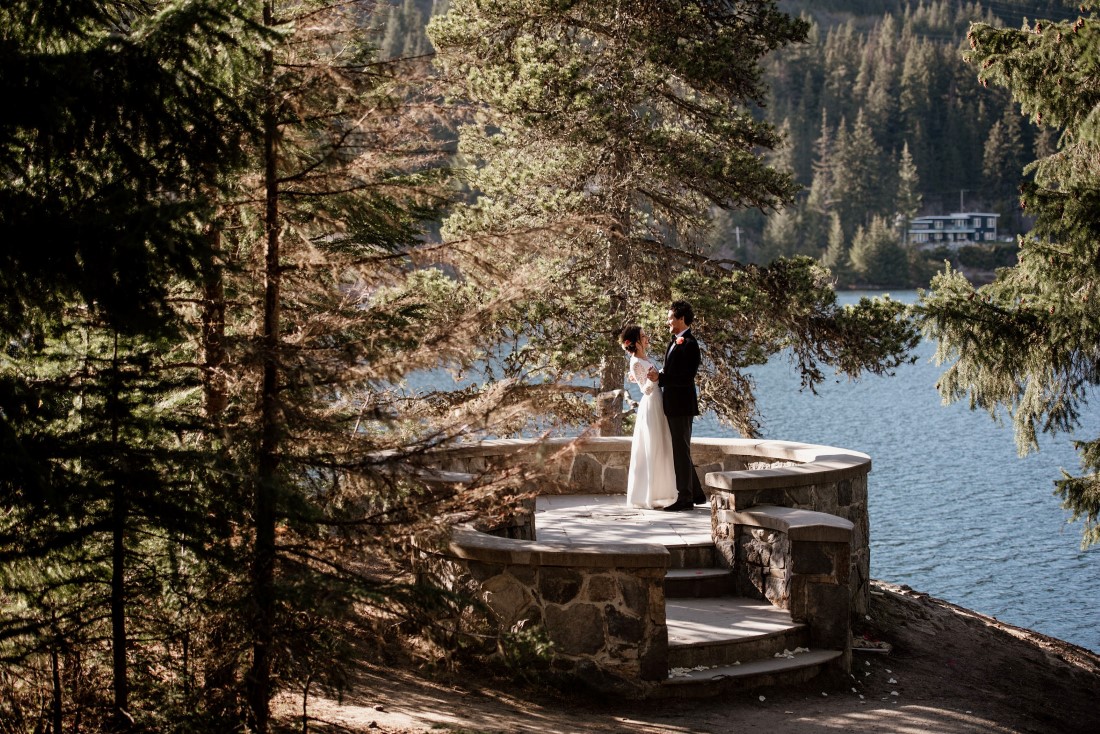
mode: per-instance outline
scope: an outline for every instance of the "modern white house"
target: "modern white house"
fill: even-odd
[[[917,217],[910,221],[908,231],[908,242],[923,247],[931,247],[943,245],[954,249],[967,244],[986,243],[993,243],[997,241],[997,228],[998,214],[986,212],[961,212],[944,215],[937,215]]]

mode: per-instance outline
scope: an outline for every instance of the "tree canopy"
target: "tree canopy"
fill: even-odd
[[[716,210],[750,207],[769,211],[791,201],[797,190],[789,172],[772,167],[765,153],[781,143],[776,129],[753,113],[767,96],[760,61],[775,49],[804,40],[808,24],[779,12],[774,2],[571,2],[457,0],[428,27],[448,89],[467,104],[475,118],[460,129],[459,151],[468,165],[469,198],[446,218],[443,235],[451,239],[522,238],[527,250],[519,262],[543,274],[547,289],[535,294],[542,303],[553,292],[552,306],[520,305],[506,330],[528,336],[529,368],[549,368],[555,379],[596,376],[598,418],[603,432],[619,433],[623,360],[615,336],[627,322],[641,320],[654,332],[672,296],[715,303],[715,308],[697,309],[704,340],[714,345],[705,368],[704,396],[721,417],[750,435],[755,433],[751,383],[741,370],[786,347],[796,349],[807,385],[820,379],[818,357],[830,361],[831,350],[815,351],[808,344],[843,334],[848,354],[862,353],[856,369],[887,369],[905,350],[909,336],[897,310],[867,307],[864,329],[840,329],[827,274],[803,259],[769,270],[713,261],[698,252]]]
[[[1028,165],[1032,179],[1021,188],[1020,205],[1036,219],[1034,229],[1020,237],[1018,264],[998,270],[995,282],[977,289],[951,269],[937,277],[919,305],[925,332],[938,342],[937,358],[949,364],[938,385],[946,401],[967,399],[972,407],[1011,416],[1020,453],[1037,449],[1039,433],[1071,433],[1079,427],[1087,399],[1100,381],[1100,299],[1096,291],[1100,278],[1100,169],[1095,165],[1100,148],[1100,109],[1094,83],[1100,70],[1100,25],[1095,2],[1084,2],[1079,18],[1058,22],[1038,20],[1014,29],[999,29],[987,24],[974,24],[969,35],[971,49],[967,57],[983,83],[1007,88],[1033,122],[1061,131],[1057,151]],[[1064,472],[1055,489],[1073,520],[1083,520],[1083,547],[1100,541],[1100,437],[1073,440],[1081,459],[1081,474]]]

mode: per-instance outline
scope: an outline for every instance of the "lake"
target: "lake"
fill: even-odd
[[[819,386],[817,395],[801,391],[797,371],[782,357],[754,370],[764,438],[826,444],[865,452],[872,460],[869,488],[872,578],[904,585],[1008,622],[1100,652],[1100,548],[1080,552],[1081,523],[1070,524],[1052,485],[1062,468],[1077,474],[1079,463],[1068,436],[1041,437],[1041,450],[1024,458],[1017,457],[1011,424],[997,425],[985,411],[971,411],[965,402],[944,406],[934,385],[944,368],[933,363],[934,343],[921,342],[917,363],[899,368],[893,377],[870,376],[851,383],[844,376]],[[696,419],[695,436],[737,436],[710,414]],[[1100,430],[1100,420],[1090,410],[1080,435],[1094,437]],[[915,290],[890,294],[907,304],[916,301]],[[870,293],[840,293],[841,302],[853,302]]]

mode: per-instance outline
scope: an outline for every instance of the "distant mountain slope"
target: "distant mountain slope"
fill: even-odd
[[[865,21],[888,14],[899,14],[922,3],[911,0],[779,0],[778,5],[784,11],[794,15],[805,13],[825,28],[848,20]],[[1077,17],[1077,3],[1066,0],[993,0],[980,3],[983,10],[991,13],[1007,26],[1019,26],[1025,19],[1071,19]],[[975,15],[981,14],[973,11],[979,3],[964,0],[951,0],[945,4]]]

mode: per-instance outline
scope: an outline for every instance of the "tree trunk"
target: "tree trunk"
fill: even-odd
[[[62,697],[59,658],[55,642],[50,649],[52,681],[52,705],[51,709],[52,725],[52,734],[62,734],[63,717],[62,714]]]
[[[128,676],[126,650],[127,646],[125,596],[125,536],[128,508],[125,487],[125,471],[119,471],[113,483],[112,494],[112,545],[111,549],[112,567],[110,590],[110,603],[112,654],[112,681],[114,697],[112,711],[113,724],[116,731],[127,731],[132,721],[128,712]],[[121,388],[119,373],[118,336],[117,331],[114,336],[112,367],[113,374],[108,407],[112,428],[112,444],[119,448],[119,417],[120,405],[119,392]]]
[[[125,590],[124,576],[125,570],[125,546],[126,500],[120,483],[116,483],[114,489],[112,519],[112,572],[110,597],[112,628],[112,659],[114,696],[113,716],[117,730],[121,731],[129,729],[127,663],[126,657]]]
[[[603,282],[610,299],[610,305],[603,331],[609,332],[605,354],[601,360],[598,402],[598,431],[600,436],[617,436],[622,434],[623,387],[625,374],[623,353],[618,341],[618,331],[626,325],[628,304],[622,283],[630,277],[631,268],[630,243],[630,212],[629,203],[623,203],[617,208],[616,223],[608,238],[607,255],[604,264]],[[620,163],[617,170],[623,170],[624,166]]]
[[[622,391],[624,379],[624,362],[621,349],[617,345],[617,340],[612,338],[608,352],[602,359],[601,364],[599,394],[597,399],[598,411],[598,430],[600,436],[622,436],[622,414],[623,398]]]
[[[226,355],[225,338],[225,317],[226,307],[222,269],[218,263],[221,246],[221,236],[216,224],[210,227],[207,234],[213,256],[204,269],[202,275],[203,292],[202,305],[202,327],[204,412],[208,419],[217,423],[227,406],[228,400],[227,383],[224,368]]]
[[[253,659],[249,679],[248,701],[254,732],[267,734],[269,727],[269,703],[271,696],[271,670],[274,640],[275,507],[278,460],[277,452],[279,436],[278,415],[278,371],[280,273],[278,187],[276,162],[277,126],[274,86],[274,53],[268,49],[264,54],[264,74],[270,89],[264,113],[265,215],[265,283],[263,313],[262,356],[261,433],[254,501],[255,542],[252,569],[252,602],[255,614],[253,630]],[[264,5],[264,24],[273,25],[274,4],[269,0]]]

